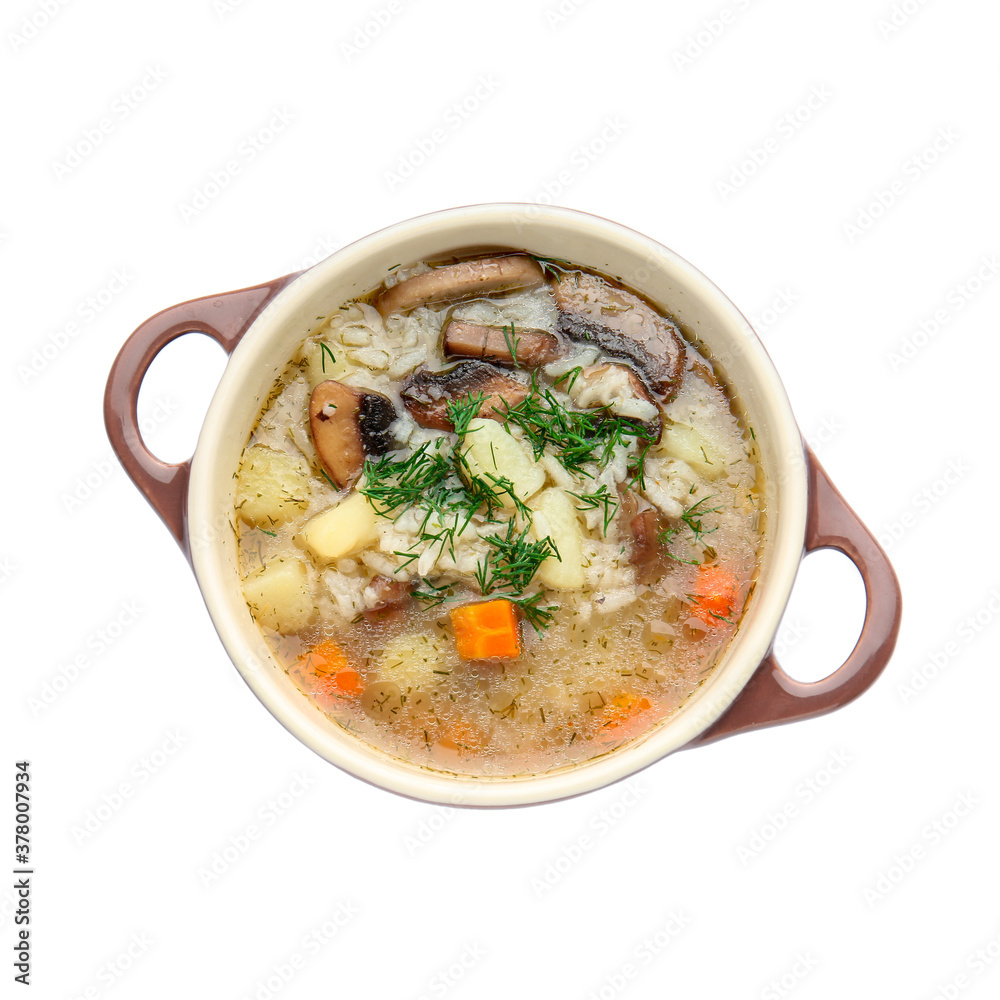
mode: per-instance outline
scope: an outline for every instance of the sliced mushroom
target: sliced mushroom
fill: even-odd
[[[677,327],[639,297],[592,275],[581,272],[565,272],[553,283],[553,290],[560,313],[557,329],[573,341],[594,343],[609,355],[632,362],[651,389],[669,398],[677,391],[683,374],[685,359],[684,343]]]
[[[629,523],[632,536],[631,555],[631,562],[641,568],[649,567],[657,558],[659,553],[659,543],[658,539],[659,527],[657,512],[651,507],[633,516]]]
[[[611,414],[640,424],[644,429],[647,439],[652,443],[658,442],[662,431],[662,416],[659,408],[635,370],[625,364],[605,363],[584,368],[565,379],[566,391],[575,404],[583,409],[601,407]]]
[[[445,353],[452,356],[469,357],[509,366],[517,365],[528,368],[536,368],[556,360],[566,352],[563,343],[555,335],[534,329],[515,329],[512,323],[508,328],[493,327],[452,319],[445,328],[443,342]]]
[[[545,281],[543,271],[534,259],[524,254],[513,254],[467,261],[436,268],[404,280],[382,292],[375,300],[374,305],[383,318],[394,312],[407,313],[420,306],[457,302],[479,297],[512,292],[539,286]]]
[[[368,622],[384,621],[394,618],[402,613],[410,599],[412,585],[410,581],[394,579],[378,573],[364,591],[365,600],[373,602],[362,614]]]
[[[379,393],[356,389],[334,380],[328,380],[317,385],[310,398],[309,410],[311,434],[319,458],[334,484],[341,490],[353,485],[361,473],[366,455],[378,456],[390,450],[392,443],[389,427],[397,417],[395,408],[389,399]]]
[[[485,397],[478,415],[485,418],[503,420],[509,406],[514,406],[529,394],[528,385],[498,370],[495,366],[479,361],[466,361],[444,371],[433,372],[422,369],[410,376],[399,390],[404,404],[417,423],[424,427],[442,430],[455,430],[447,412],[447,403],[481,392]]]

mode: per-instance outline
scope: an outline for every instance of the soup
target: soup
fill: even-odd
[[[235,485],[240,567],[247,606],[291,680],[335,724],[396,757],[434,769],[476,775],[538,774],[611,752],[677,711],[711,672],[729,643],[754,585],[763,522],[762,493],[755,442],[713,361],[664,313],[611,278],[559,261],[508,252],[393,268],[379,287],[319,318],[268,393],[241,460]]]

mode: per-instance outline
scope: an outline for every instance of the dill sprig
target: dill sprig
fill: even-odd
[[[547,445],[551,445],[558,459],[568,471],[586,475],[582,465],[592,460],[604,466],[612,459],[616,446],[629,447],[637,441],[647,441],[647,447],[653,443],[651,430],[635,423],[616,417],[604,407],[583,411],[567,409],[549,389],[540,388],[533,373],[531,392],[518,403],[507,408],[503,425],[509,430],[510,423],[520,427],[532,448],[536,460],[541,457]],[[635,475],[642,475],[645,449],[637,461]]]
[[[411,590],[411,596],[425,604],[427,610],[438,606],[454,598],[453,586],[446,584],[437,586],[425,579],[421,579],[419,585]]]
[[[468,431],[468,426],[472,419],[477,417],[482,406],[488,397],[485,393],[477,392],[447,402],[446,407],[447,415],[453,426],[456,434],[463,438]]]
[[[511,360],[515,367],[520,368],[521,366],[517,359],[517,351],[520,340],[515,334],[515,326],[513,321],[508,325],[503,325],[502,330],[507,348],[511,356]]]
[[[558,609],[557,605],[544,605],[540,602],[545,598],[544,592],[540,591],[529,594],[515,594],[505,593],[494,596],[505,599],[518,606],[529,624],[540,634],[551,624],[555,613]]]
[[[549,536],[534,542],[528,540],[530,525],[518,534],[515,522],[512,518],[507,523],[506,535],[497,534],[483,538],[493,550],[487,558],[476,567],[475,576],[483,595],[489,594],[500,588],[509,588],[515,591],[524,591],[543,561],[553,555],[561,561],[556,545]]]
[[[577,505],[577,510],[584,511],[599,509],[603,509],[603,532],[606,536],[608,528],[618,509],[619,501],[617,494],[611,492],[606,484],[602,484],[599,488],[591,492],[575,493],[568,491],[569,495],[580,501],[581,505]]]
[[[680,518],[691,530],[697,543],[704,544],[703,538],[717,530],[717,525],[709,529],[704,528],[702,518],[710,514],[718,513],[723,509],[722,505],[712,508],[702,508],[702,505],[719,495],[715,494],[703,498],[684,510]]]
[[[565,260],[556,258],[551,258],[535,255],[529,255],[541,266],[543,273],[547,276],[557,278],[560,274],[575,270],[574,266],[569,262]]]
[[[331,348],[323,341],[320,341],[321,357],[321,368],[323,373],[326,374],[326,361],[328,356],[332,365],[336,365],[336,359]]]
[[[389,516],[401,508],[407,508],[439,494],[455,473],[448,449],[441,446],[448,444],[445,438],[439,438],[432,442],[425,442],[404,458],[395,457],[392,452],[375,459],[367,458],[364,465],[363,484],[358,490],[369,498],[375,511],[384,516]],[[456,483],[449,492],[458,488]]]
[[[704,497],[684,510],[681,515],[681,524],[662,531],[657,538],[660,544],[666,546],[666,553],[673,561],[689,565],[700,565],[700,559],[681,559],[669,551],[669,547],[682,529],[682,525],[691,530],[693,544],[701,546],[706,555],[714,555],[714,551],[703,540],[718,529],[718,525],[705,529],[702,519],[708,515],[716,513],[722,510],[722,506],[708,508],[701,506],[715,497],[717,494]]]
[[[560,385],[568,379],[568,383],[563,387],[567,392],[571,391],[576,381],[584,369],[578,364],[553,380],[555,385]]]

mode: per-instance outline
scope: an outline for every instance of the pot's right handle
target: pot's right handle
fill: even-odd
[[[186,526],[187,492],[191,461],[173,464],[161,461],[150,452],[142,439],[137,412],[138,397],[143,378],[156,356],[168,343],[189,332],[202,332],[220,344],[229,355],[269,300],[297,275],[291,274],[261,285],[187,301],[164,310],[144,322],[130,335],[113,364],[105,392],[104,413],[107,432],[115,453],[133,482],[160,516],[188,559],[190,555]]]
[[[866,614],[860,637],[847,661],[831,675],[817,682],[805,683],[791,678],[783,670],[771,651],[727,711],[689,746],[702,745],[733,734],[821,715],[847,704],[870,687],[883,670],[896,644],[901,618],[901,595],[898,580],[883,550],[837,490],[810,449],[806,448],[809,491],[809,505],[805,541],[805,552],[834,547],[852,560],[862,576],[866,592]]]

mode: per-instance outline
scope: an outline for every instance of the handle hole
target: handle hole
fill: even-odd
[[[152,362],[144,377],[138,399],[138,419],[143,439],[151,452],[164,462],[179,463],[189,459],[193,454],[207,410],[226,364],[227,354],[216,341],[204,334],[185,334],[166,345]]]
[[[866,602],[864,583],[855,565],[839,551],[824,549],[807,555],[801,565],[787,609],[777,632],[774,649],[778,662],[788,675],[801,682],[814,682],[829,676],[846,661],[860,636],[865,616]]]

